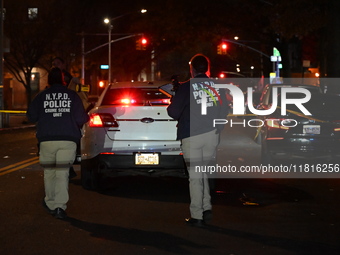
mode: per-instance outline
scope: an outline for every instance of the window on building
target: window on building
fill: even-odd
[[[28,8],[28,19],[31,20],[36,20],[38,17],[38,8]]]

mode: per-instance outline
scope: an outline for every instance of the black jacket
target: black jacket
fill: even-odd
[[[212,131],[215,129],[220,132],[222,125],[213,126],[213,119],[226,119],[229,109],[229,105],[225,96],[225,91],[221,89],[220,90],[214,89],[214,81],[205,75],[200,75],[180,85],[176,93],[167,109],[168,115],[178,121],[177,138],[178,140]],[[207,115],[202,115],[201,110],[201,99],[200,94],[203,89],[215,97],[213,101],[208,95],[208,99]],[[206,81],[206,85],[204,81]]]
[[[81,100],[75,91],[68,89],[61,84],[54,84],[49,88],[41,92],[37,95],[29,106],[27,112],[27,116],[30,122],[37,123],[37,131],[36,135],[39,142],[48,141],[58,141],[62,140],[71,141],[78,143],[81,137],[81,129],[84,123],[85,123],[89,120],[89,116],[85,111]]]

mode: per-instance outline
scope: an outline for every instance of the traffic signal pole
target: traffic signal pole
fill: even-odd
[[[4,77],[3,72],[3,52],[4,42],[3,22],[3,0],[0,0],[0,42],[0,59],[1,57],[0,66],[0,110],[3,110],[4,106],[3,86]],[[2,128],[4,126],[3,113],[0,113],[0,128]]]
[[[89,35],[87,34],[82,33],[80,34],[82,37],[82,47],[81,45],[82,53],[82,72],[81,70],[82,76],[82,84],[85,84],[85,57],[86,55],[99,49],[108,45],[109,43],[109,42],[107,42],[92,49],[86,52],[85,51],[85,38],[84,40],[85,35]],[[110,40],[110,44],[111,43],[113,43],[130,38],[143,35],[144,34],[138,33],[140,34],[132,34],[119,38],[112,40]],[[94,34],[97,35],[103,35],[101,34]]]
[[[111,83],[111,43],[112,43],[129,38],[136,36],[141,34],[133,34],[120,38],[113,40],[111,40],[113,26],[112,25],[112,21],[119,19],[128,15],[136,13],[135,11],[131,11],[113,18],[105,18],[104,21],[109,27],[108,28],[108,33],[109,39],[108,37],[108,42],[101,45],[87,52],[85,52],[85,50],[84,33],[80,34],[82,35],[82,80],[84,84],[85,82],[85,55],[107,45],[109,45],[108,55],[109,73],[108,82]],[[146,9],[142,9],[137,12],[139,13],[144,14],[148,11]]]
[[[270,59],[270,56],[254,48],[244,44],[231,40],[227,39],[222,39],[222,41],[224,41],[235,44],[245,47],[258,53]]]
[[[263,76],[263,56],[267,57],[267,58],[271,59],[271,56],[268,55],[254,48],[249,46],[232,40],[226,39],[222,39],[222,42],[227,42],[238,45],[245,47],[260,54],[261,56],[261,72]]]

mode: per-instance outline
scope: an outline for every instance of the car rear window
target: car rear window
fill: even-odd
[[[102,103],[102,105],[133,105],[144,106],[151,105],[149,106],[158,105],[168,105],[170,102],[170,98],[166,95],[158,90],[158,88],[119,88],[115,89],[109,89],[104,96]]]

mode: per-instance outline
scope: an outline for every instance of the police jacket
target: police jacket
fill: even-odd
[[[81,100],[75,91],[69,89],[61,84],[54,84],[49,88],[41,92],[37,95],[29,106],[27,112],[27,116],[30,122],[36,123],[37,130],[36,135],[39,142],[48,141],[58,141],[62,140],[71,141],[78,143],[81,137],[81,128],[89,119],[88,115],[85,111]]]
[[[169,116],[178,121],[177,130],[177,138],[178,140],[216,130],[218,132],[224,127],[220,125],[214,127],[214,119],[226,119],[229,109],[229,105],[225,96],[225,91],[216,89],[215,89],[213,80],[207,76],[201,74],[190,80],[181,84],[172,99],[171,103],[167,109]],[[202,97],[205,97],[207,102],[206,114],[202,114]]]

